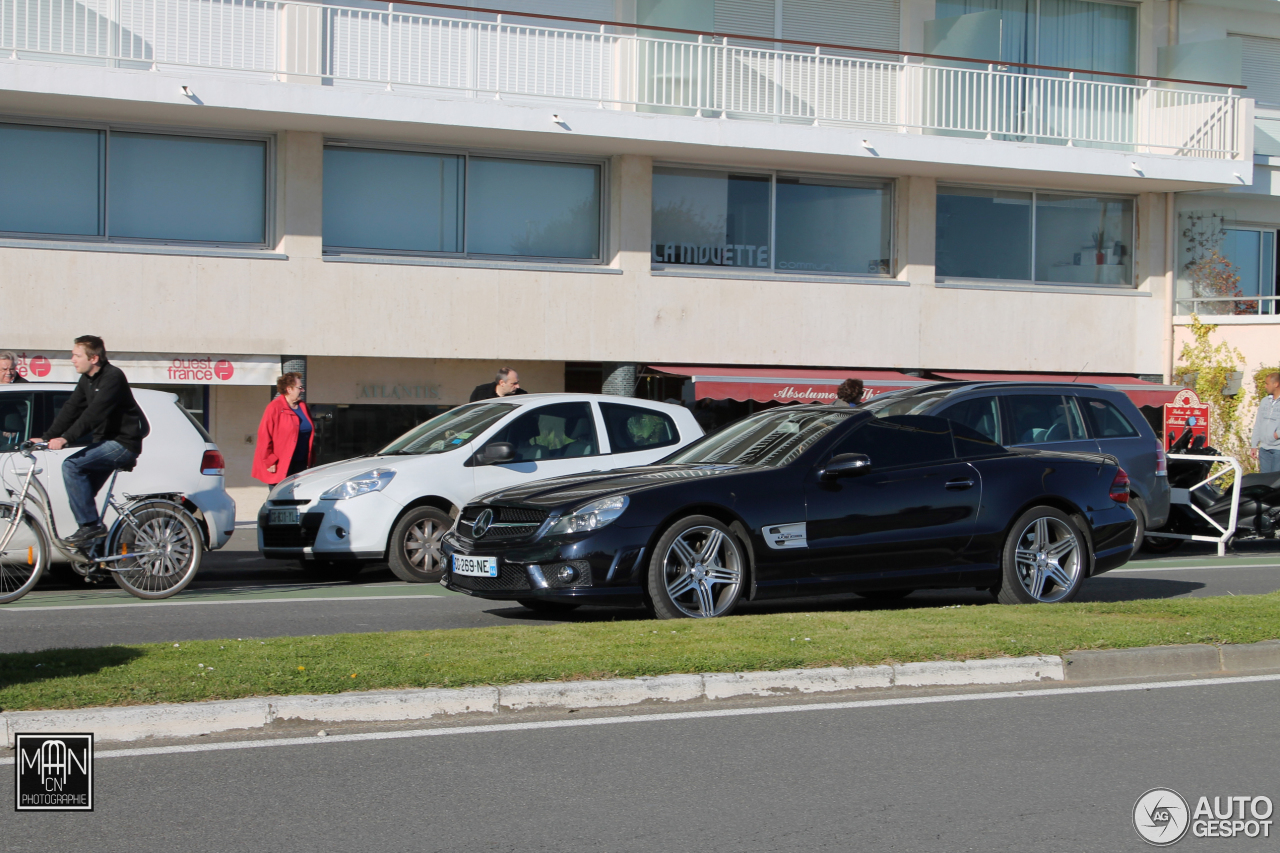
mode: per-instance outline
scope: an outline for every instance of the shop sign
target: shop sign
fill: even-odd
[[[1209,406],[1202,404],[1196,392],[1190,389],[1182,389],[1175,397],[1173,402],[1164,404],[1163,409],[1163,419],[1166,450],[1189,430],[1194,443],[1196,436],[1202,436],[1206,446],[1209,442]]]
[[[441,397],[441,386],[437,384],[417,384],[413,385],[399,384],[365,383],[361,382],[357,384],[357,400],[392,400],[396,401],[423,400],[439,401]]]
[[[722,266],[767,268],[769,264],[769,247],[741,244],[697,245],[693,244],[659,243],[654,242],[652,246],[652,260],[656,263],[721,265]]]
[[[121,369],[132,384],[188,384],[273,386],[280,373],[280,361],[277,355],[215,355],[168,353],[113,353],[108,351],[109,361]],[[79,378],[71,362],[69,352],[45,352],[23,351],[18,353],[18,373],[31,381],[74,382]]]

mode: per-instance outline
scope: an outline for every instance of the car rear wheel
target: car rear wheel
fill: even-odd
[[[1029,509],[1013,524],[1002,555],[1002,583],[997,598],[1003,604],[1052,603],[1072,600],[1078,593],[1086,573],[1088,554],[1085,536],[1067,514],[1055,508],[1042,506]]]
[[[659,541],[650,562],[647,583],[653,614],[659,618],[706,618],[730,614],[742,598],[746,575],[747,563],[743,547],[727,526],[712,517],[695,515],[679,520],[668,529]]]
[[[453,523],[448,515],[435,507],[424,506],[412,509],[401,518],[393,530],[390,541],[388,563],[393,573],[402,580],[411,583],[439,582],[444,570],[441,539]]]

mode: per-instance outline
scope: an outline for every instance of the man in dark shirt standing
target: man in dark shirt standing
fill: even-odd
[[[495,382],[482,384],[474,389],[470,397],[470,402],[528,393],[520,387],[518,373],[510,367],[502,367],[497,372]]]
[[[103,341],[98,336],[86,335],[75,339],[71,360],[80,378],[74,391],[43,436],[50,450],[59,450],[86,433],[92,433],[93,442],[65,460],[62,467],[63,477],[72,511],[79,528],[63,540],[74,545],[85,545],[107,534],[96,506],[96,495],[115,469],[131,467],[141,451],[142,440],[150,429],[134,398],[124,373],[108,362]]]

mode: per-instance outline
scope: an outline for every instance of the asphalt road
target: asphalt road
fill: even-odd
[[[443,727],[356,742],[309,737],[305,743],[211,751],[98,757],[95,770],[96,810],[93,814],[9,814],[0,841],[5,851],[416,851],[517,851],[521,853],[829,851],[1139,851],[1150,849],[1131,825],[1135,802],[1146,790],[1167,786],[1189,799],[1263,795],[1280,802],[1280,720],[1274,712],[1280,681],[1229,683],[1209,680],[1176,686],[1088,692],[1057,687],[1004,693],[934,692],[929,704],[743,703],[718,715],[580,712],[543,715],[552,725]],[[1275,850],[1274,832],[1269,839],[1182,839],[1176,851]],[[0,772],[0,801],[13,801],[13,772]]]
[[[228,548],[207,554],[199,575],[188,590],[164,602],[141,602],[109,583],[94,586],[52,578],[18,602],[0,607],[0,652],[182,640],[459,628],[552,621],[515,605],[476,599],[447,591],[438,585],[402,584],[384,567],[367,569],[354,582],[336,583],[315,580],[295,564],[261,559],[257,552],[253,528],[239,529]],[[1168,558],[1137,560],[1118,570],[1087,581],[1079,600],[1103,601],[1258,593],[1280,589],[1280,542],[1244,543],[1235,555],[1220,560],[1208,546],[1189,547]],[[847,610],[991,603],[989,595],[975,590],[918,591],[901,602],[877,603],[853,596],[745,605],[738,612],[755,613],[794,610]],[[574,621],[648,618],[642,609],[589,607],[573,612]]]

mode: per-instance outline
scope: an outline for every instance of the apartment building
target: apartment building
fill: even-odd
[[[75,333],[100,333],[135,383],[177,389],[229,456],[231,485],[247,485],[254,429],[281,364],[305,368],[309,402],[323,417],[329,454],[360,453],[432,412],[460,403],[502,363],[516,367],[529,391],[590,388],[760,400],[821,399],[843,375],[864,375],[873,391],[922,382],[921,375],[1023,374],[1167,379],[1174,349],[1173,303],[1183,304],[1176,243],[1183,213],[1222,196],[1244,211],[1272,162],[1255,164],[1255,103],[1239,81],[1159,72],[1195,66],[1177,40],[1230,17],[1220,7],[1165,0],[489,0],[502,10],[454,4],[237,0],[0,0],[0,296],[7,307],[0,344],[20,351],[30,377],[69,377],[65,351]]]

